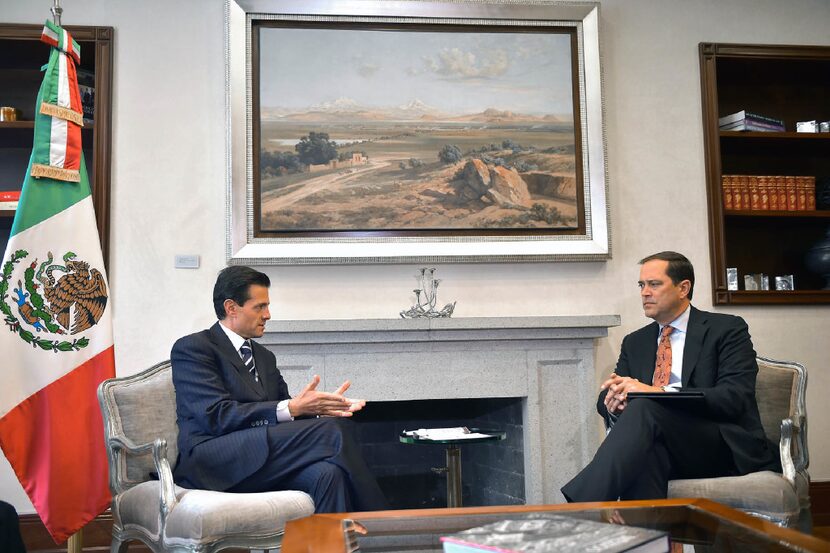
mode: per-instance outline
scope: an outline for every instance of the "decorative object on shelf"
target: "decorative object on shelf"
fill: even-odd
[[[95,86],[95,76],[93,72],[78,67],[77,72],[79,93],[81,100],[81,104],[83,116],[83,123],[90,124],[94,122]]]
[[[822,133],[826,133],[830,132],[830,121],[823,121],[819,123],[819,132]]]
[[[20,110],[16,108],[8,106],[0,107],[0,121],[10,122],[19,120],[20,115]]]
[[[753,273],[744,275],[744,282],[745,290],[753,291],[762,290],[769,290],[769,280],[768,275],[761,273]]]
[[[802,121],[796,123],[796,132],[801,133],[814,133],[818,132],[818,126],[816,120],[811,120],[809,121]]]
[[[727,268],[727,290],[738,290],[738,268]]]
[[[824,176],[826,177],[818,177],[816,180],[815,188],[816,204],[818,210],[830,210],[830,177]]]
[[[825,237],[810,248],[805,257],[805,263],[809,270],[822,276],[825,280],[824,290],[830,290],[830,228],[828,228]]]
[[[448,318],[452,316],[456,302],[445,305],[440,311],[436,310],[437,298],[437,290],[441,280],[434,277],[435,268],[421,268],[419,274],[415,276],[418,280],[419,288],[413,290],[416,296],[416,304],[407,310],[399,312],[402,318]]]
[[[791,275],[783,275],[775,277],[775,290],[783,291],[787,291],[794,290],[794,276],[790,274]]]

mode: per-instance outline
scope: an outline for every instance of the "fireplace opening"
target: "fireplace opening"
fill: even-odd
[[[423,428],[453,427],[462,426],[503,431],[507,433],[505,440],[486,443],[461,444],[462,473],[462,501],[464,506],[508,505],[525,503],[522,409],[524,398],[488,398],[484,399],[465,399],[370,402],[353,419],[365,459],[387,497],[393,509],[446,507],[446,473],[437,473],[431,469],[446,466],[446,448],[440,444],[402,444],[398,438],[402,431]]]

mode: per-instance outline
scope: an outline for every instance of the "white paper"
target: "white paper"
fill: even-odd
[[[450,428],[441,428],[421,429],[409,431],[405,431],[404,434],[422,439],[437,440],[456,440],[477,439],[491,437],[487,434],[471,432],[465,427],[452,427]]]

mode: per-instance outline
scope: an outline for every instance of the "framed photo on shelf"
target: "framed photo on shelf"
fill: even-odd
[[[227,253],[230,263],[263,264],[312,264],[603,260],[610,252],[597,4],[536,4],[369,1],[356,2],[227,0],[226,60],[228,124]]]

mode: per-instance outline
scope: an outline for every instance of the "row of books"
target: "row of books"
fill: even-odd
[[[11,190],[9,191],[0,191],[0,211],[12,210],[10,211],[16,210],[18,203],[21,191],[19,190]]]
[[[785,128],[783,120],[771,118],[743,110],[720,118],[719,119],[719,129],[723,131],[744,131],[767,132],[784,132]]]
[[[722,175],[723,202],[725,210],[787,211],[812,211],[816,209],[815,176],[788,176]]]

